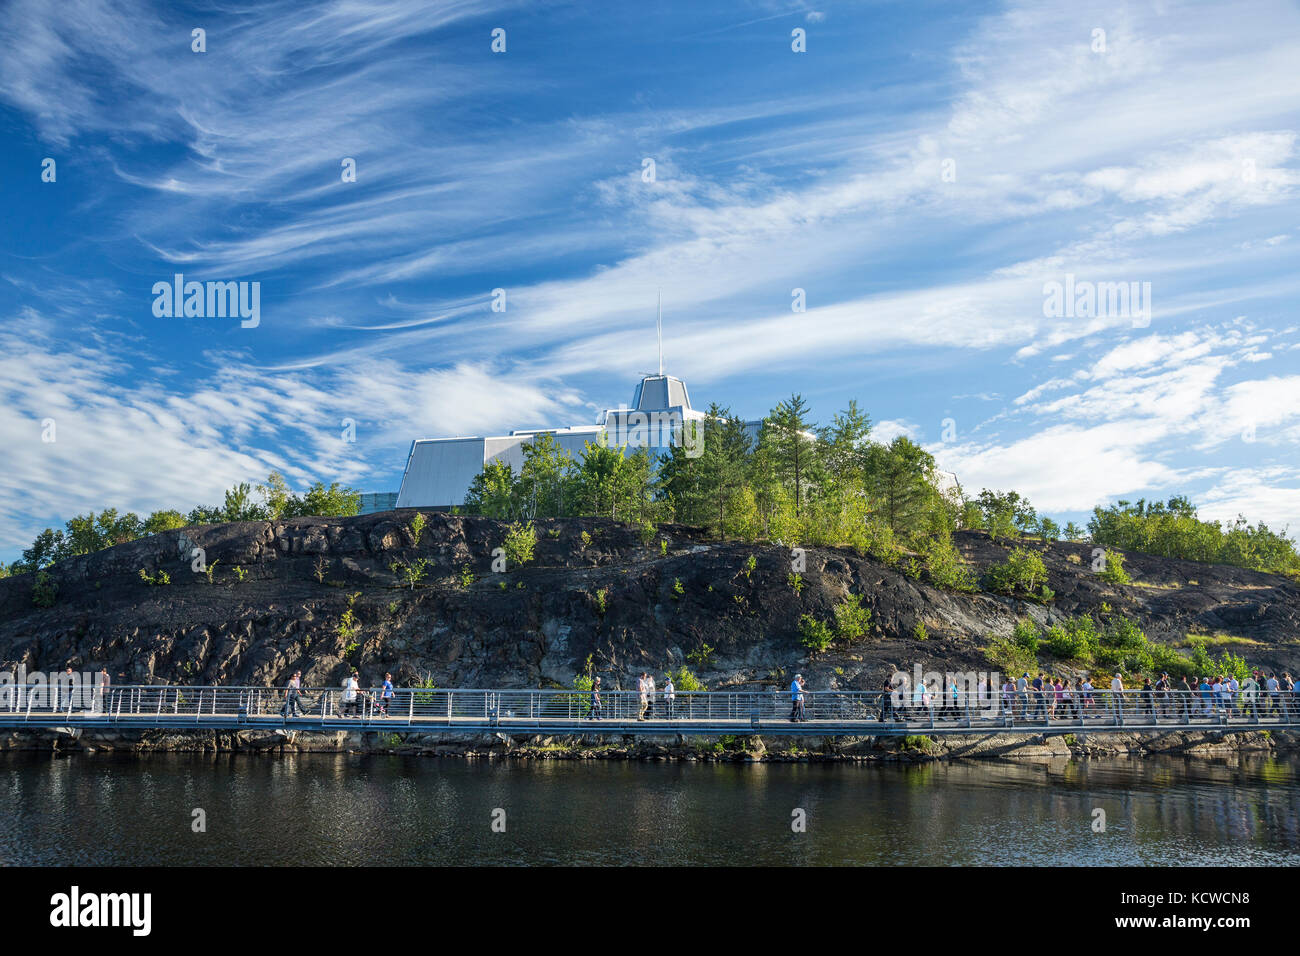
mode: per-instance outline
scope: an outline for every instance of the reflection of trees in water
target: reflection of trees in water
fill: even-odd
[[[1297,761],[1259,758],[1212,762],[1177,758],[928,762],[912,764],[734,764],[657,762],[468,760],[370,755],[162,754],[146,756],[10,754],[0,757],[0,785],[16,816],[0,827],[0,858],[15,862],[314,863],[330,865],[501,862],[682,863],[838,863],[919,864],[1147,862],[1200,863],[1287,861],[1300,840]],[[492,834],[489,815],[496,806],[507,811],[507,834]],[[195,835],[189,827],[193,807],[207,812],[208,834]],[[791,810],[807,811],[807,833],[791,832]],[[1092,833],[1092,809],[1106,809],[1107,833]]]

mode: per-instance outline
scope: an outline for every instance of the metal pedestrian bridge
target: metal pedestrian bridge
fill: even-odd
[[[276,730],[533,735],[681,735],[859,736],[1044,734],[1188,731],[1300,730],[1300,695],[1287,691],[1209,695],[1194,691],[1093,691],[1058,700],[1051,692],[984,696],[974,693],[942,703],[890,692],[804,691],[802,713],[797,715],[790,694],[777,691],[682,692],[667,700],[661,691],[648,700],[635,691],[603,691],[598,700],[587,690],[540,690],[399,688],[387,700],[376,690],[358,692],[351,700],[342,688],[287,689],[262,687],[130,685],[94,688],[0,685],[0,729],[68,729],[171,732]]]

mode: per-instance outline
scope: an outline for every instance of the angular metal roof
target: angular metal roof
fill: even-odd
[[[665,410],[676,407],[690,409],[691,405],[688,392],[684,382],[674,376],[662,375],[645,376],[635,389],[631,408],[641,411]]]

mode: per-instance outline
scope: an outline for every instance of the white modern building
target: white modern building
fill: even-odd
[[[635,390],[631,405],[603,411],[595,424],[513,431],[504,436],[422,439],[413,442],[396,503],[397,508],[448,508],[462,504],[472,481],[488,463],[506,462],[517,475],[523,466],[523,445],[542,433],[551,435],[559,447],[578,461],[587,443],[598,444],[603,438],[611,447],[648,448],[652,457],[667,451],[670,446],[684,443],[689,454],[700,431],[691,427],[683,429],[683,422],[700,422],[707,416],[692,408],[687,387],[679,378],[661,373],[644,377]],[[761,422],[747,423],[755,440]]]
[[[683,423],[701,422],[708,416],[693,408],[685,382],[662,372],[644,377],[635,389],[631,405],[602,411],[595,424],[513,431],[503,436],[421,439],[413,442],[396,502],[396,508],[448,509],[462,504],[473,480],[489,463],[504,462],[518,475],[523,465],[523,445],[541,434],[549,434],[575,461],[580,459],[586,444],[605,440],[611,447],[648,448],[652,458],[675,445],[685,445],[688,454],[696,453],[703,431],[695,427],[683,427]],[[763,420],[745,422],[745,430],[753,447],[758,442]],[[940,489],[947,492],[957,488],[956,477],[941,471],[937,476]]]

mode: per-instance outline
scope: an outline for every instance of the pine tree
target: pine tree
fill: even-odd
[[[709,519],[718,535],[722,535],[726,524],[728,503],[743,487],[746,477],[750,443],[743,420],[715,404],[710,407],[705,425],[704,440],[699,469],[701,497],[708,502]]]
[[[899,436],[887,445],[871,445],[867,457],[867,488],[883,512],[884,518],[893,534],[912,533],[921,530],[922,518],[937,492],[933,484],[934,458],[905,436]]]
[[[761,442],[768,446],[777,477],[791,487],[793,493],[794,513],[797,519],[800,514],[801,503],[806,497],[806,488],[815,471],[816,443],[809,433],[808,407],[801,395],[793,394],[789,400],[779,403],[764,422]]]

